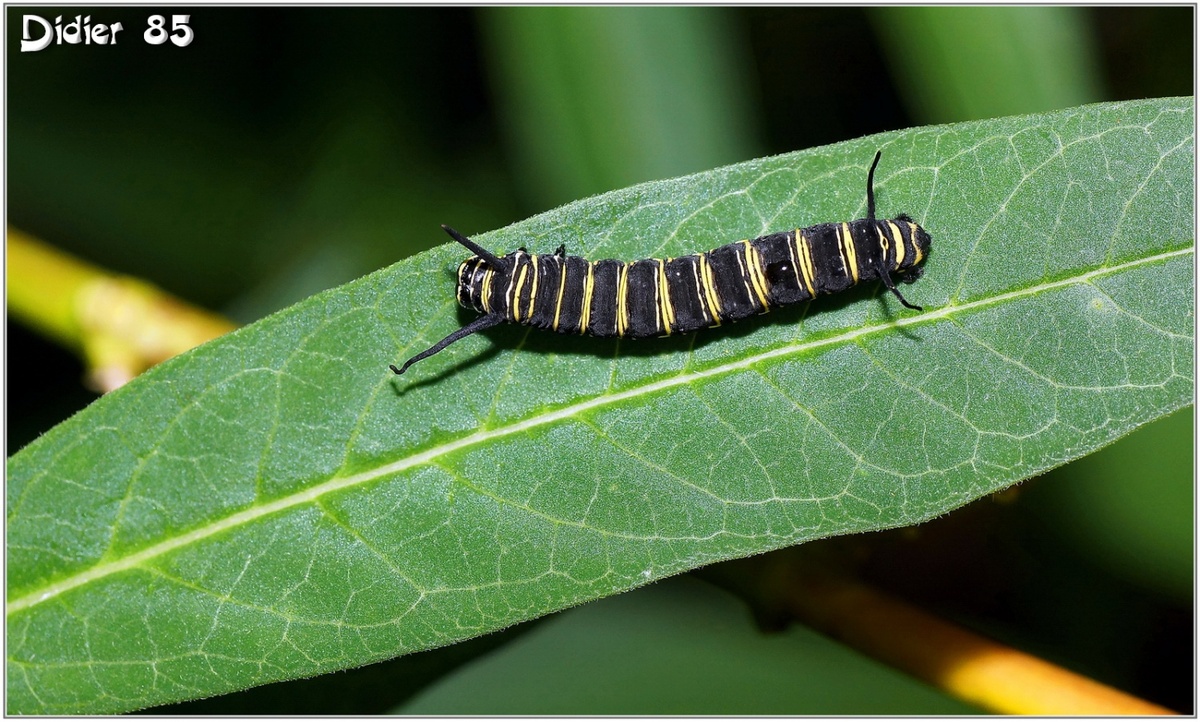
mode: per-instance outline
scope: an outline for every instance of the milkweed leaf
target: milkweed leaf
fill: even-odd
[[[508,325],[468,338],[396,378],[388,369],[472,318],[455,308],[451,275],[463,251],[449,244],[323,293],[160,365],[56,427],[8,460],[7,692],[9,714],[113,713],[355,666],[464,639],[702,565],[829,536],[917,523],[1101,447],[1140,425],[1193,401],[1194,106],[1191,98],[1094,105],[1051,113],[896,132],[633,187],[571,204],[474,240],[501,253],[516,247],[626,259],[679,255],[778,230],[864,216],[866,169],[877,149],[884,150],[876,181],[880,216],[909,212],[934,238],[924,277],[905,291],[925,312],[907,311],[877,285],[681,338],[624,341],[560,336]]]

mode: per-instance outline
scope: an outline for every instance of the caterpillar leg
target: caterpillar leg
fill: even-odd
[[[923,311],[923,307],[912,304],[905,299],[899,291],[890,275],[878,258],[875,258],[873,262],[876,267],[879,276],[884,284],[900,301],[904,306],[912,310]]]

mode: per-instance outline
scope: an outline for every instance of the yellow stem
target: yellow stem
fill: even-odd
[[[1019,715],[1171,715],[1176,713],[974,633],[933,616],[916,607],[857,582],[820,575],[805,575],[787,600],[786,607],[797,619],[882,661],[937,686],[955,696],[996,713]]]
[[[1052,716],[1174,715],[1179,714],[967,630],[866,585],[829,570],[820,553],[776,553],[701,569],[701,575],[743,596],[772,623],[790,617],[895,668],[927,682],[960,699],[997,714]]]
[[[8,309],[14,317],[62,344],[81,352],[87,365],[90,384],[102,391],[110,391],[153,365],[233,329],[237,326],[223,317],[179,300],[145,281],[114,274],[55,249],[9,226],[6,233]]]

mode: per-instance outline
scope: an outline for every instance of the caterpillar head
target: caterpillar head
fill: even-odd
[[[461,306],[483,313],[490,313],[487,302],[486,287],[496,274],[508,267],[507,259],[496,256],[448,226],[442,225],[443,229],[458,242],[474,253],[459,265],[457,272],[457,284],[456,299]]]

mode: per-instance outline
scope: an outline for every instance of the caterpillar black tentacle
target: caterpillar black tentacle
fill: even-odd
[[[873,176],[882,153],[878,151],[867,175],[867,218],[775,233],[683,257],[625,262],[610,259],[595,261],[567,255],[562,245],[552,254],[530,254],[524,247],[499,258],[446,225],[441,228],[474,254],[458,266],[458,303],[483,315],[392,370],[397,374],[464,337],[506,321],[558,332],[634,338],[687,333],[847,289],[863,281],[878,280],[908,309],[923,310],[903,297],[890,274],[901,273],[901,281],[911,282],[920,276],[931,242],[929,234],[904,213],[889,220],[876,220]]]

